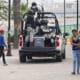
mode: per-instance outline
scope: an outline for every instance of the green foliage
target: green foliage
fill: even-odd
[[[28,7],[27,3],[21,3],[20,8],[21,6],[20,10],[21,16],[24,14],[28,12]]]
[[[8,3],[6,1],[2,0],[0,0],[0,20],[3,20],[1,19],[6,20],[7,20],[8,16]],[[23,14],[27,13],[28,11],[28,7],[27,3],[21,3],[20,6],[20,13],[22,18]],[[11,11],[13,14],[13,8],[11,6]]]
[[[6,20],[7,20],[7,19],[8,15],[7,17],[8,12],[8,8],[7,4],[8,4],[6,1],[2,0],[0,0],[0,20],[3,20],[1,19]]]

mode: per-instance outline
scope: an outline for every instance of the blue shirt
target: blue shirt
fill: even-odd
[[[5,43],[4,36],[0,34],[0,47],[7,47],[7,45]]]
[[[75,50],[80,50],[80,47],[74,46],[73,44],[72,49]],[[77,43],[76,44],[80,43],[80,39],[78,38],[77,40],[73,40],[73,43]]]

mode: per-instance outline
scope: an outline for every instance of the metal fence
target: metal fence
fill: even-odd
[[[43,5],[45,11],[47,11],[54,12],[56,15],[58,19],[59,23],[59,24],[62,32],[63,34],[65,29],[65,32],[69,32],[71,34],[72,29],[76,29],[79,28],[80,30],[80,8],[79,8],[80,6],[80,0],[34,0],[29,0],[29,4],[30,6],[32,1],[36,1],[39,5]],[[78,16],[78,21],[77,20],[77,1],[78,1],[78,10],[79,10],[78,13],[79,13]],[[64,17],[64,10],[65,12],[65,20]],[[65,5],[64,6],[64,1],[65,1]],[[77,28],[77,23],[78,23],[78,27]]]
[[[78,7],[79,11],[78,20],[79,21],[78,26],[80,30],[80,7],[79,9],[80,5],[80,0],[33,0],[28,0],[29,6],[30,8],[31,3],[35,1],[35,3],[36,1],[39,6],[42,5],[43,5],[43,6],[45,10],[45,11],[54,12],[56,15],[58,19],[59,23],[59,24],[62,32],[63,34],[65,29],[65,32],[69,32],[71,34],[72,29],[75,29],[73,28],[77,29],[77,1],[78,1],[79,6]],[[64,25],[64,1],[65,1],[65,28]],[[21,2],[27,2],[27,0],[21,0]],[[14,0],[11,0],[11,5],[13,1]]]

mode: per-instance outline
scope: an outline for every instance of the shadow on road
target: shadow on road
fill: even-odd
[[[23,64],[48,64],[57,63],[61,63],[58,61],[55,60],[57,59],[49,58],[33,58],[32,60],[26,59],[26,62],[24,63],[20,63],[18,56],[17,58],[13,57],[14,58],[8,58],[7,62],[10,64],[18,64],[16,65]]]
[[[33,59],[31,60],[27,60],[27,62],[25,63],[30,64],[46,64],[51,63],[55,63],[58,62],[56,63],[60,62],[55,60],[56,59]]]

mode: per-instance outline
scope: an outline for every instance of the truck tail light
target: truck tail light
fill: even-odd
[[[61,38],[57,37],[56,38],[56,47],[59,47],[60,46],[60,42],[59,39]]]

